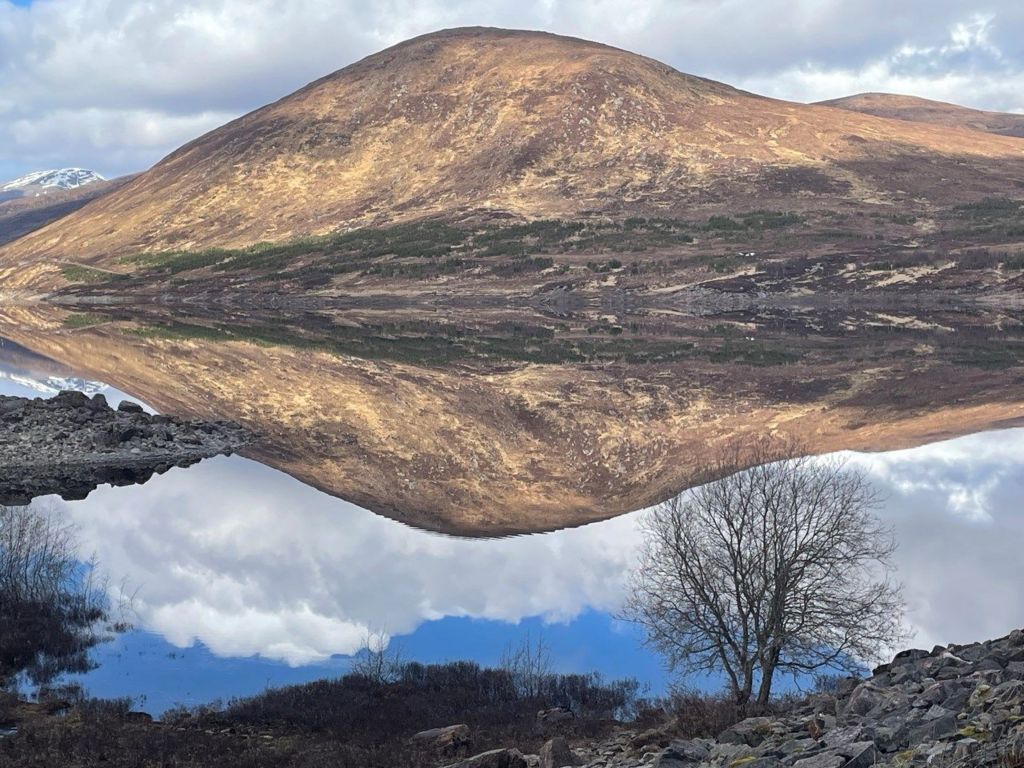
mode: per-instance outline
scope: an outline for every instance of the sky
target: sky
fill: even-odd
[[[88,167],[110,176],[143,170],[181,144],[244,113],[286,95],[306,83],[401,40],[441,28],[470,25],[539,29],[606,42],[659,59],[679,69],[775,97],[811,102],[870,90],[909,93],[994,110],[1024,112],[1024,4],[1016,0],[763,0],[753,4],[744,0],[521,0],[386,0],[0,0],[0,179],[9,179],[33,170],[66,166]]]

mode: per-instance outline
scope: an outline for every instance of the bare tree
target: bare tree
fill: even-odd
[[[400,648],[392,641],[387,633],[380,631],[366,633],[363,642],[363,647],[355,657],[349,671],[363,676],[379,684],[384,684],[397,681],[401,676],[402,670],[405,665]]]
[[[500,663],[500,668],[509,674],[518,694],[523,697],[532,698],[540,696],[544,682],[552,675],[553,670],[549,648],[542,635],[535,641],[529,632],[518,645],[509,642],[504,651]]]
[[[879,500],[866,476],[836,457],[771,461],[779,456],[800,453],[793,445],[775,446],[764,441],[745,451],[738,451],[707,470],[720,478],[728,468],[754,465],[752,469],[730,474],[660,505],[645,518],[645,547],[632,579],[626,615],[644,626],[647,643],[663,655],[670,669],[684,673],[722,671],[738,704],[745,707],[755,698],[760,705],[769,702],[775,673],[806,674],[825,668],[853,670],[896,644],[903,635],[903,604],[899,586],[891,580],[894,536],[873,514]]]
[[[59,522],[50,511],[27,507],[0,507],[0,688],[15,685],[18,676],[25,673],[33,683],[45,684],[64,672],[85,671],[91,667],[87,652],[106,636],[107,600],[104,585],[97,582],[95,563],[79,557],[71,527]]]

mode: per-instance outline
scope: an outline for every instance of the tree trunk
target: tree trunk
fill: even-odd
[[[744,665],[742,680],[742,684],[737,677],[733,676],[730,681],[733,695],[736,705],[741,712],[746,713],[753,698],[753,670],[750,664],[748,663]]]
[[[735,703],[740,712],[744,714],[747,712],[752,698],[752,691],[737,688],[733,691]]]
[[[762,665],[762,676],[757,701],[759,706],[766,706],[769,702],[771,695],[774,672],[775,672],[780,654],[779,649],[773,648],[767,653],[767,657]]]

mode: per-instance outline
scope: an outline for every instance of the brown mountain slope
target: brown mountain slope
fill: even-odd
[[[1000,135],[1015,137],[1024,137],[1024,115],[977,110],[953,104],[911,96],[883,93],[864,93],[842,98],[818,102],[818,104],[886,118],[964,128]]]
[[[678,72],[655,61],[603,45],[542,33],[462,28],[430,34],[373,55],[185,145],[119,191],[0,250],[8,287],[38,274],[39,264],[67,257],[96,263],[138,250],[232,246],[431,215],[460,216],[469,212],[501,211],[524,217],[570,217],[589,211],[675,215],[717,202],[741,208],[792,205],[812,192],[819,207],[833,200],[884,203],[959,201],[999,193],[1024,173],[1024,142],[963,129],[887,120],[840,110],[771,100]]]

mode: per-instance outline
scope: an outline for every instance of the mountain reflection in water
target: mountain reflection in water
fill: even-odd
[[[109,308],[102,313],[26,312],[5,320],[2,334],[89,377],[110,383],[167,413],[194,418],[234,420],[261,436],[244,454],[319,489],[415,527],[470,537],[552,530],[608,518],[656,503],[700,481],[706,460],[739,440],[767,434],[798,440],[808,451],[891,450],[1024,422],[1021,311],[979,302],[965,306],[919,294],[865,303],[853,295],[819,306],[749,305],[750,298],[715,299],[715,306],[658,304],[595,307],[578,314],[558,307],[402,306],[330,309],[160,307]]]

